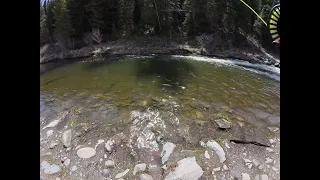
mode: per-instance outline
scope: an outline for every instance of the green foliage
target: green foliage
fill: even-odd
[[[46,17],[45,13],[44,8],[40,7],[40,44],[42,44],[47,43],[49,38],[49,34],[46,24]]]
[[[70,18],[68,12],[67,4],[66,0],[55,0],[55,2],[54,6],[52,10],[54,15],[55,20],[54,27],[55,25],[55,29],[54,31],[55,35],[63,38],[68,37],[70,36],[72,31],[72,27],[70,22]]]

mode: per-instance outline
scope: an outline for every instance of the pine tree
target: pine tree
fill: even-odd
[[[70,18],[68,13],[67,4],[66,0],[55,0],[54,8],[52,10],[54,15],[55,21],[55,28],[54,32],[57,37],[65,38],[70,36],[72,31],[72,27],[70,22]]]

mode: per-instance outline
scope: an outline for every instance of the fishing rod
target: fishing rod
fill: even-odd
[[[272,40],[272,44],[276,45],[276,46],[280,47],[280,0],[275,0],[275,1],[272,8],[271,9],[268,17],[268,21],[266,23],[261,16],[243,0],[240,0],[243,4],[251,10],[263,23],[269,30]]]

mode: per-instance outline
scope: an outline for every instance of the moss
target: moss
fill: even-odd
[[[223,113],[219,113],[221,112],[214,114],[214,117],[217,119],[221,119],[221,118],[226,120],[230,122],[231,120],[227,114]]]
[[[183,146],[180,144],[178,144],[176,148],[180,153],[183,149]]]
[[[218,137],[216,140],[216,141],[219,145],[223,147],[224,146],[223,141],[225,140],[221,137]]]

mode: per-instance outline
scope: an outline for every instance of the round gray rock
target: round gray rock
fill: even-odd
[[[109,177],[110,175],[110,171],[107,169],[103,169],[102,172],[104,177]]]
[[[146,174],[141,174],[140,176],[140,180],[153,180],[153,179],[150,175]]]
[[[224,119],[218,119],[214,121],[217,123],[217,124],[219,128],[223,129],[227,129],[231,128],[231,123],[228,121]]]
[[[90,147],[85,147],[83,148],[82,148],[77,151],[77,155],[81,158],[85,159],[93,157],[96,153],[95,149],[94,149]]]

